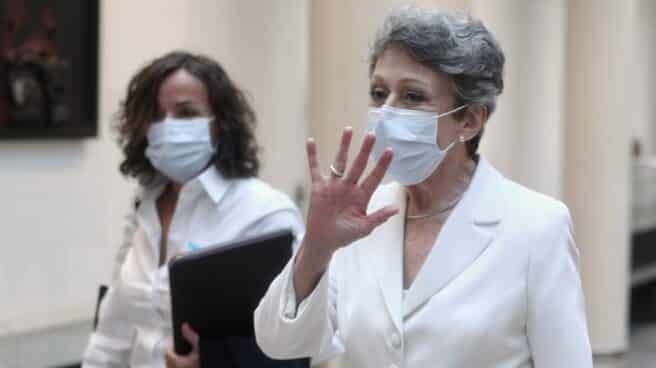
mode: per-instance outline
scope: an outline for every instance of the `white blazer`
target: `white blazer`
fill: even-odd
[[[311,295],[296,308],[291,261],[271,285],[254,315],[257,342],[266,354],[278,359],[311,356],[316,363],[340,353],[347,366],[361,368],[401,367],[414,368],[481,368],[485,367],[592,368],[592,357],[587,330],[582,289],[577,265],[578,253],[572,235],[571,221],[567,208],[560,202],[529,190],[503,177],[485,160],[481,158],[469,188],[446,222],[434,246],[412,285],[404,294],[402,289],[404,221],[406,198],[403,188],[397,184],[382,185],[372,198],[370,211],[395,202],[401,211],[368,236],[335,253],[328,269]]]

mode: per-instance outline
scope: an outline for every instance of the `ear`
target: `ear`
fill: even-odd
[[[460,133],[460,136],[464,137],[464,141],[467,141],[478,135],[483,128],[487,120],[488,116],[488,111],[486,106],[482,104],[476,103],[472,104],[465,108],[465,112],[463,120],[464,124]]]

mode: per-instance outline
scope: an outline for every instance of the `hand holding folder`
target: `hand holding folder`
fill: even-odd
[[[174,345],[176,353],[182,355],[190,353],[191,347],[182,334],[181,325],[186,323],[203,338],[218,340],[231,337],[254,337],[253,313],[272,280],[279,274],[291,257],[294,236],[290,230],[283,230],[262,236],[209,247],[183,255],[173,260],[169,266],[169,273],[173,323]]]

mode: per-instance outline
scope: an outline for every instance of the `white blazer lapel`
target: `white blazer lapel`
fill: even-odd
[[[388,184],[377,191],[371,201],[368,211],[371,212],[388,205],[395,204],[399,209],[399,213],[377,228],[368,236],[360,241],[356,247],[362,264],[373,272],[384,298],[387,309],[398,329],[402,330],[402,292],[404,221],[403,215],[405,212],[406,200],[404,188],[397,184]]]
[[[504,179],[488,162],[481,158],[469,188],[444,225],[432,249],[403,301],[403,317],[407,318],[472,264],[484,251],[492,241],[502,217],[502,201],[499,196],[500,185]]]

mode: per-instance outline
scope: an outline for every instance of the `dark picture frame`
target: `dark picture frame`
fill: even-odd
[[[0,4],[0,140],[17,139],[81,138],[98,136],[98,86],[99,0],[3,0]]]

